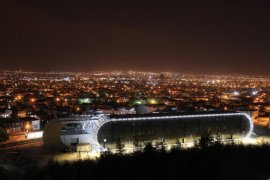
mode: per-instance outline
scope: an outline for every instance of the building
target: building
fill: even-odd
[[[4,109],[0,109],[0,118],[11,118],[12,114],[12,110]]]
[[[9,140],[13,141],[14,140],[25,140],[26,138],[26,136],[24,135],[35,132],[39,132],[41,130],[40,125],[40,119],[33,117],[24,117],[26,118],[16,119],[18,120],[13,119],[7,120],[4,122],[3,123],[3,128],[4,126],[9,136]]]
[[[71,146],[75,146],[81,144],[89,144],[92,150],[99,152],[107,148],[114,149],[116,141],[120,139],[126,146],[128,148],[132,148],[134,141],[136,141],[142,144],[146,142],[151,142],[166,141],[167,144],[173,144],[176,140],[180,140],[185,143],[193,142],[204,133],[210,133],[214,135],[218,135],[223,139],[231,138],[238,139],[249,137],[253,130],[253,121],[247,113],[233,112],[201,111],[203,112],[187,113],[163,113],[145,114],[115,115],[107,116],[103,114],[99,114],[91,116],[68,118],[51,120],[45,127],[43,139],[46,147],[53,151],[59,151]]]

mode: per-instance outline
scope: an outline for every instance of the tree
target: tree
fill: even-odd
[[[134,136],[133,141],[134,151],[137,152],[141,150],[141,144],[140,144],[137,136]]]
[[[234,142],[233,134],[231,134],[226,138],[226,142],[231,145],[235,145],[235,140]]]
[[[4,142],[8,140],[8,135],[6,129],[0,127],[0,142]]]
[[[182,147],[182,145],[180,141],[178,140],[180,139],[176,139],[176,141],[172,148],[174,150],[180,150]]]
[[[81,151],[77,152],[76,160],[77,158],[77,160],[81,160],[81,152],[79,152]]]
[[[219,146],[223,145],[222,138],[220,134],[217,134],[215,138],[215,140],[214,145]]]
[[[158,150],[161,151],[166,151],[167,150],[166,147],[166,143],[164,139],[165,138],[161,138],[161,140],[159,140],[155,141],[153,146]]]
[[[199,148],[200,149],[206,149],[210,147],[211,145],[212,147],[214,143],[214,139],[213,136],[209,133],[205,133],[203,134],[202,134],[198,142],[195,143],[195,147]]]
[[[124,147],[125,149],[125,145],[123,144],[122,143],[119,137],[116,141],[116,146],[115,144],[116,150],[116,152],[120,154],[123,154],[125,150]]]
[[[157,148],[153,147],[152,142],[147,142],[146,144],[145,142],[144,150],[143,148],[144,153],[149,154],[151,154],[155,152],[157,150],[155,149]]]
[[[103,156],[107,156],[112,155],[111,149],[108,147],[108,149],[107,147],[105,151],[102,151],[101,155]]]

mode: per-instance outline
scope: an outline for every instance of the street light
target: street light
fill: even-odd
[[[30,126],[28,123],[25,127],[26,129],[26,133],[28,133]]]
[[[28,139],[28,133],[30,126],[31,125],[27,124],[25,126],[26,131],[25,135],[25,139]]]
[[[106,139],[103,139],[103,147],[105,150]]]

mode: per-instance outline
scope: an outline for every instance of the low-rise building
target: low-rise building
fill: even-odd
[[[0,118],[11,118],[12,114],[12,110],[2,109],[0,111]]]

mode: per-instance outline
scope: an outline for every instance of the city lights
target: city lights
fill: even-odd
[[[270,70],[270,1],[237,1],[219,0],[215,1],[191,0],[156,1],[68,0],[57,1],[49,0],[0,0],[1,37],[0,46],[0,180],[67,180],[72,179],[87,180],[140,179],[239,180],[270,180]]]

